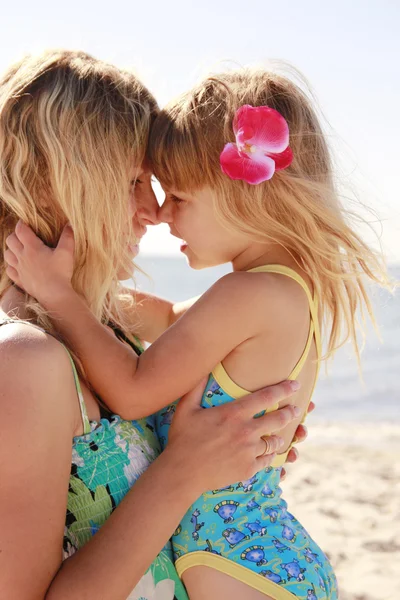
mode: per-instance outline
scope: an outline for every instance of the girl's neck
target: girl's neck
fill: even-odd
[[[253,268],[269,264],[281,264],[295,269],[299,268],[299,261],[296,261],[294,256],[287,250],[278,244],[272,243],[267,245],[254,243],[247,248],[232,261],[232,266],[234,271],[247,271]]]

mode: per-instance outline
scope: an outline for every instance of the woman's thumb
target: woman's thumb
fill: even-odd
[[[177,410],[182,413],[183,412],[188,412],[200,407],[202,396],[207,383],[207,378],[203,377],[193,389],[183,396],[178,404]]]

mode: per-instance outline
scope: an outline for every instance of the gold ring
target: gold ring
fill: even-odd
[[[261,439],[265,442],[266,446],[264,452],[261,456],[262,457],[266,455],[271,453],[271,445],[269,440],[267,436],[262,436]]]

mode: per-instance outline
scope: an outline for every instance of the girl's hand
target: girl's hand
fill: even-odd
[[[223,488],[233,482],[248,479],[257,472],[269,466],[278,450],[283,444],[283,439],[272,434],[281,429],[298,416],[298,408],[289,405],[255,419],[254,415],[266,409],[271,408],[284,399],[292,395],[298,388],[298,382],[286,381],[277,385],[268,387],[227,404],[209,409],[204,409],[199,405],[207,381],[204,380],[192,391],[184,396],[179,403],[170,429],[168,445],[165,452],[176,452],[175,466],[188,471],[200,494],[206,490]],[[264,455],[266,444],[261,435],[268,435],[270,454]]]
[[[69,225],[64,228],[56,248],[52,249],[45,245],[34,233],[30,227],[19,221],[16,226],[15,232],[6,239],[7,249],[3,255],[8,265],[6,272],[12,281],[44,305],[48,298],[52,299],[70,289],[73,271],[74,243],[73,231]]]

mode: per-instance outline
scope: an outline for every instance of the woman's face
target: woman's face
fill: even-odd
[[[131,182],[129,198],[129,218],[131,221],[134,238],[127,241],[128,249],[128,253],[133,261],[139,252],[140,241],[146,232],[148,225],[155,225],[159,223],[158,214],[159,207],[151,183],[152,174],[145,162],[141,166],[133,169],[131,175]],[[118,272],[118,280],[129,279],[132,275],[132,270],[128,272],[124,268]]]

